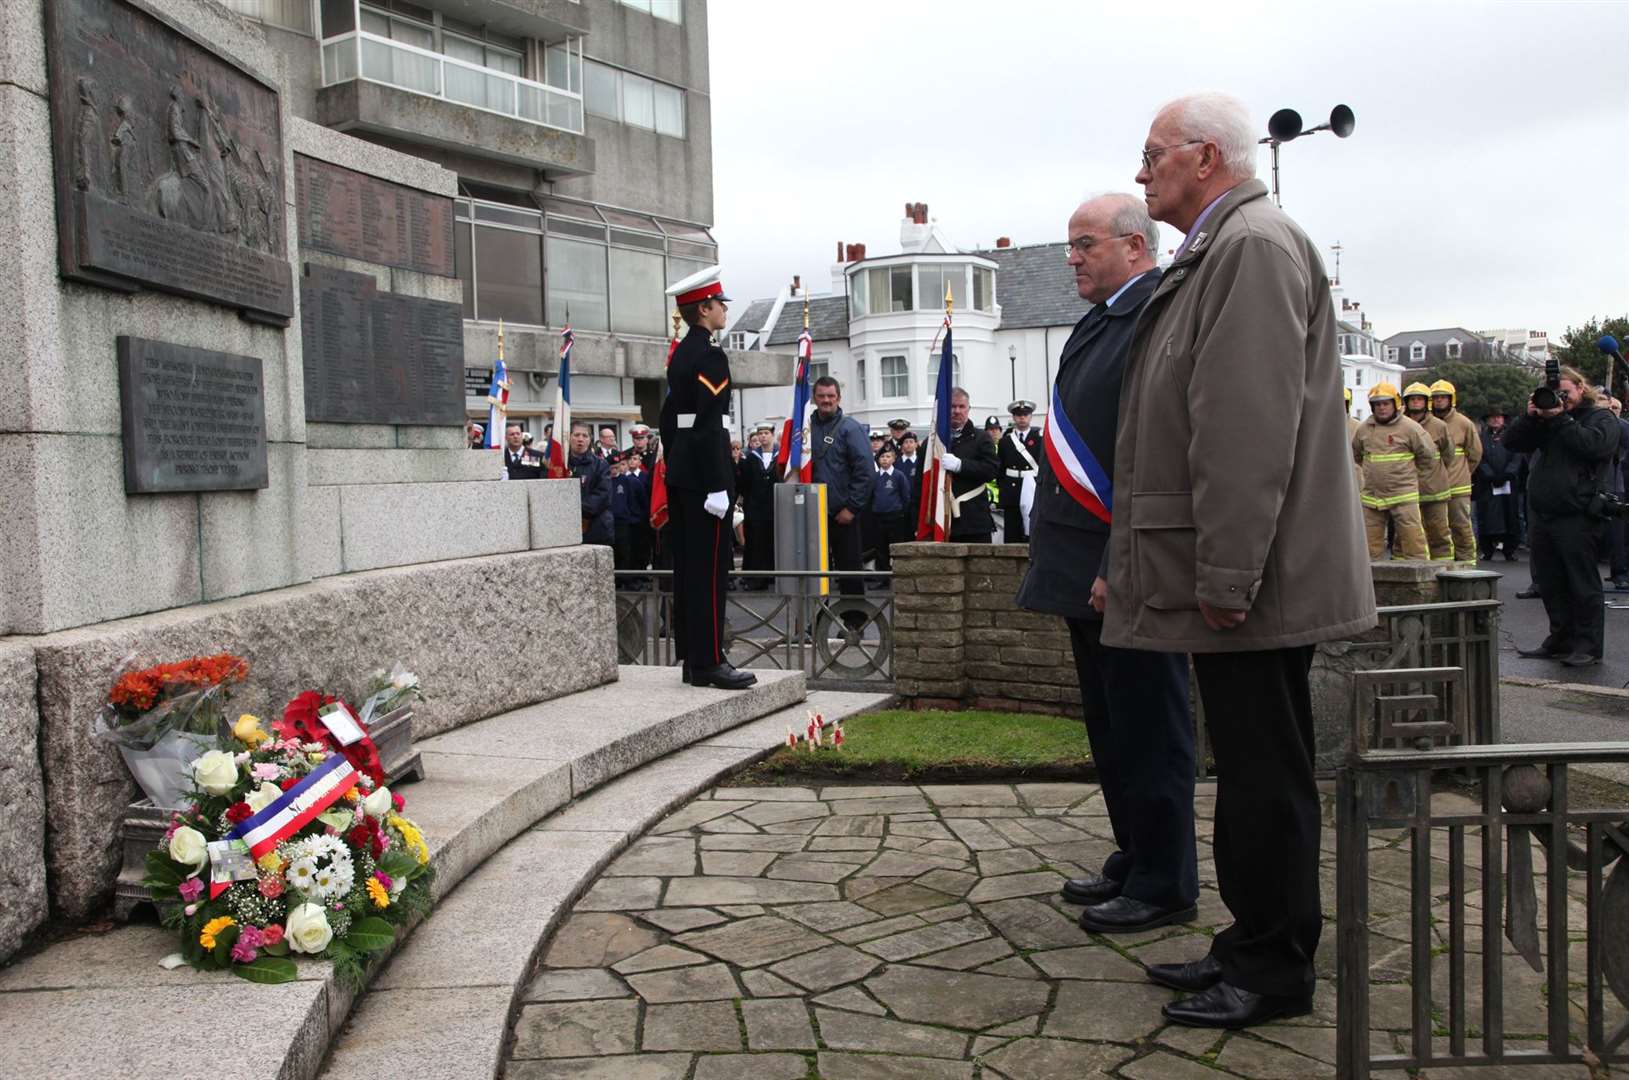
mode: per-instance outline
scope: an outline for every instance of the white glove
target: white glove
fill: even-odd
[[[941,457],[941,461],[944,468],[951,473],[957,473],[961,470],[962,464],[961,459],[955,455],[948,452],[944,452]]]
[[[729,500],[726,491],[716,491],[708,494],[704,502],[704,511],[718,518],[723,519],[728,511],[729,507]]]
[[[1026,472],[1021,484],[1020,497],[1020,505],[1022,520],[1028,525],[1032,514],[1036,485],[1033,472]]]

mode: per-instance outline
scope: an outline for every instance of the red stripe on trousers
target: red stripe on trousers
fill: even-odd
[[[721,639],[719,635],[718,620],[718,594],[717,557],[721,533],[722,519],[716,519],[715,524],[715,541],[713,553],[713,567],[712,590],[710,604],[713,616],[713,639],[715,643],[715,665],[721,662]]]

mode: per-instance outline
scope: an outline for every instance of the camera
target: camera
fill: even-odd
[[[1593,516],[1608,521],[1620,519],[1629,519],[1629,499],[1612,492],[1597,492],[1592,498],[1588,509]]]
[[[1560,381],[1560,365],[1557,359],[1552,358],[1546,361],[1545,370],[1545,383],[1536,389],[1531,396],[1532,403],[1540,410],[1547,410],[1560,407],[1562,403],[1558,393]]]

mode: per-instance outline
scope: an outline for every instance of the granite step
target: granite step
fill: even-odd
[[[317,1075],[330,1044],[354,1005],[357,996],[337,981],[327,963],[302,962],[297,981],[276,986],[253,985],[224,972],[165,971],[157,961],[174,950],[173,934],[158,927],[137,925],[68,939],[0,971],[0,1076],[177,1080],[230,1077],[307,1080]],[[540,820],[641,765],[792,708],[801,715],[806,680],[801,672],[759,672],[759,685],[742,693],[685,687],[674,668],[623,666],[616,682],[479,721],[420,742],[427,779],[403,788],[409,815],[421,826],[432,853],[438,898],[448,896],[468,874]],[[438,912],[396,949],[440,923]],[[430,1075],[409,1067],[403,1075]]]
[[[362,1075],[398,1075],[437,1080],[488,1080],[497,1074],[507,1031],[538,956],[562,916],[615,857],[644,832],[730,771],[760,758],[782,744],[787,724],[801,728],[807,708],[817,709],[832,720],[888,705],[892,694],[814,692],[803,702],[714,736],[625,774],[542,820],[475,869],[377,975],[335,1041],[320,1075],[324,1080],[343,1080]],[[644,878],[617,879],[634,891],[649,887]]]

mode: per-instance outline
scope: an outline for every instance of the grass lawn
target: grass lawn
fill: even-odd
[[[844,723],[845,742],[841,750],[825,746],[817,750],[783,748],[739,777],[738,782],[781,783],[793,778],[838,778],[859,777],[905,780],[953,780],[983,778],[1079,779],[1090,760],[1083,724],[1079,720],[1052,716],[981,711],[927,711],[885,710],[854,716]]]

